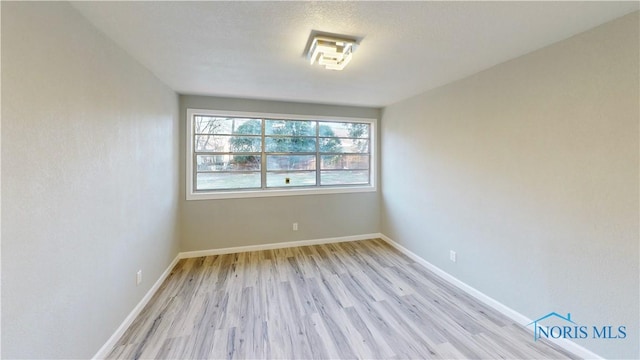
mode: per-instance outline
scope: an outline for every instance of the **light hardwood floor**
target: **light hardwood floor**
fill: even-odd
[[[477,358],[487,359],[504,358],[575,358],[575,356],[545,341],[534,342],[530,332],[452,286],[379,239],[361,241],[202,257],[181,260],[149,303],[128,329],[110,354],[108,358],[209,359],[351,359],[444,358],[448,359]]]

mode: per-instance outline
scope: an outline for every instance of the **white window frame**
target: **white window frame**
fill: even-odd
[[[192,109],[187,109],[186,128],[186,200],[200,200],[262,197],[285,196],[330,194],[372,192],[376,192],[377,164],[376,143],[377,135],[376,130],[377,119],[349,117],[319,116],[269,113],[231,111],[204,109]],[[295,188],[261,189],[243,190],[225,190],[195,191],[193,178],[194,174],[193,162],[194,150],[194,127],[193,123],[195,115],[224,116],[283,120],[305,120],[335,122],[358,122],[370,124],[370,183],[365,185],[354,185],[334,186]]]

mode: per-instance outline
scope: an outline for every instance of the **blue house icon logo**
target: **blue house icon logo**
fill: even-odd
[[[546,338],[553,338],[566,337],[567,329],[571,329],[571,326],[565,326],[561,327],[559,326],[547,327],[539,326],[538,323],[549,318],[555,317],[571,324],[578,325],[573,321],[571,319],[571,314],[567,313],[566,317],[563,316],[555,312],[550,312],[550,313],[539,318],[526,325],[528,326],[534,324],[534,341],[536,341],[542,336]],[[579,328],[573,327],[577,330]]]

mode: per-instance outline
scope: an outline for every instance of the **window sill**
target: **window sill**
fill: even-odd
[[[187,193],[186,200],[207,200],[224,199],[247,198],[273,197],[282,196],[320,195],[333,194],[355,193],[370,192],[377,192],[377,187],[368,185],[366,186],[340,187],[300,189],[302,188],[290,189],[262,190],[249,191],[245,190],[241,191],[226,191]]]

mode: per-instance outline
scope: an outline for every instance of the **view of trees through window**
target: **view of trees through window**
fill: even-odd
[[[224,117],[204,115],[195,115],[193,120],[194,132],[194,188],[200,191],[238,189],[259,189],[289,187],[368,184],[370,180],[370,124],[355,122],[335,122],[308,120],[290,120]]]

